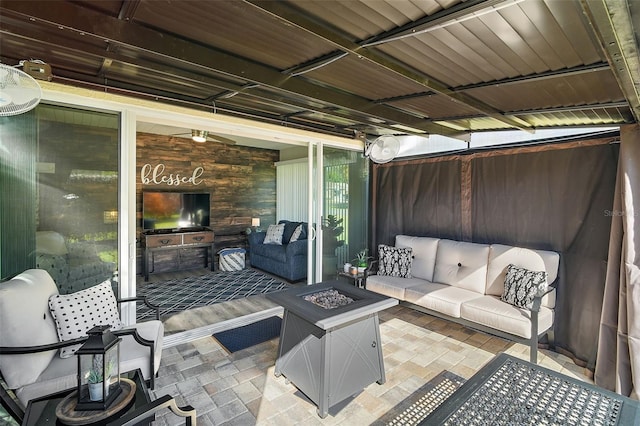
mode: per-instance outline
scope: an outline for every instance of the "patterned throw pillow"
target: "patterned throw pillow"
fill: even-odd
[[[411,272],[412,258],[413,260],[412,248],[399,248],[380,244],[378,247],[378,256],[379,266],[377,274],[380,275],[404,278],[412,278]]]
[[[86,336],[88,330],[97,325],[110,325],[112,331],[123,328],[123,324],[120,320],[116,299],[112,289],[110,279],[102,283],[81,291],[65,295],[54,295],[49,298],[50,313],[55,321],[58,335],[60,341],[66,341]],[[60,358],[68,358],[74,355],[81,345],[75,345],[60,349]]]
[[[303,230],[304,225],[303,224],[299,224],[295,229],[289,241],[290,242],[294,242],[299,240],[303,238],[300,237],[303,235],[304,228]]]
[[[509,264],[507,270],[504,287],[504,291],[501,297],[501,300],[520,308],[531,309],[534,297],[538,292],[547,288],[547,273],[544,271],[532,271]]]
[[[267,244],[282,245],[282,240],[285,228],[285,223],[275,225],[269,225],[266,234],[263,244]]]

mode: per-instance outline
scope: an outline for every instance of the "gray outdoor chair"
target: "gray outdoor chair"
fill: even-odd
[[[83,343],[87,336],[82,332],[83,337],[62,341],[58,336],[57,326],[50,309],[49,299],[58,295],[58,290],[51,276],[45,270],[31,269],[0,285],[0,399],[4,407],[15,417],[20,417],[29,400],[75,387],[77,383],[77,359],[74,355],[63,358],[58,351]],[[144,378],[152,388],[160,363],[164,330],[163,323],[157,319],[123,327],[112,332],[123,339],[120,344],[120,371],[125,372],[140,369]],[[108,308],[91,306],[83,308],[81,315],[84,326],[94,326],[88,313],[103,311]],[[146,301],[141,298],[118,300],[114,303]],[[156,313],[156,318],[160,317],[158,307],[148,304]],[[93,303],[100,304],[102,298],[88,298]],[[113,292],[107,284],[101,283],[101,288]],[[118,305],[107,309],[118,311]],[[108,299],[116,299],[110,293]],[[78,310],[77,302],[74,309]]]

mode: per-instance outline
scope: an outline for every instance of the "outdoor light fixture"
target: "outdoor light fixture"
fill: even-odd
[[[203,143],[207,141],[207,137],[208,133],[207,131],[199,130],[192,130],[192,140],[199,143]]]

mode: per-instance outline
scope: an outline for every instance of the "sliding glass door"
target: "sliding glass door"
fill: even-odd
[[[34,170],[19,181],[13,179],[12,188],[4,188],[9,193],[14,192],[14,186],[23,188],[14,203],[2,203],[2,218],[14,217],[13,226],[2,230],[3,241],[16,232],[30,245],[29,266],[47,270],[57,284],[60,293],[68,294],[110,279],[118,268],[119,127],[120,117],[118,113],[84,110],[56,105],[40,104],[32,114],[2,119],[3,129],[10,129],[12,122],[21,123],[17,136],[3,138],[3,143],[16,145],[4,147],[3,164],[9,162],[11,152],[21,152],[22,168]],[[11,245],[2,244],[2,258],[14,256]],[[25,119],[30,122],[30,131],[26,131]],[[23,173],[21,168],[15,168],[13,174]]]
[[[308,244],[308,258],[307,283],[311,284],[325,280],[335,279],[337,272],[354,259],[357,252],[367,247],[368,201],[368,163],[359,151],[352,151],[310,143],[306,157],[280,162],[277,166],[278,193],[277,214],[279,219],[303,221],[311,223]]]
[[[322,158],[322,197],[320,205],[322,209],[322,280],[335,279],[337,271],[343,269],[345,263],[351,263],[357,253],[367,247],[367,235],[368,167],[367,160],[362,156],[361,152],[351,151],[329,147],[323,147]]]

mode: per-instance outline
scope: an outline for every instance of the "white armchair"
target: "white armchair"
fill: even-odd
[[[49,301],[58,295],[58,290],[51,276],[45,270],[31,269],[6,282],[0,283],[0,375],[7,389],[0,389],[3,405],[11,404],[7,390],[12,391],[24,408],[29,400],[59,391],[73,388],[77,383],[77,361],[75,356],[63,358],[58,351],[83,342],[87,337],[72,338],[63,341],[59,338],[60,328],[65,328],[68,324],[61,324],[60,317],[67,317],[68,312],[58,313],[58,324],[52,315]],[[158,319],[116,329],[114,333],[122,338],[120,349],[120,371],[129,371],[139,368],[152,389],[160,363],[164,326]],[[83,326],[94,326],[91,315],[104,310],[113,311],[112,307],[77,307],[78,299],[74,299],[75,309],[81,311]],[[116,302],[126,302],[145,301],[141,297]],[[115,298],[110,287],[106,299]],[[94,303],[104,303],[96,298],[89,298]],[[104,322],[104,316],[98,316],[97,321]]]

